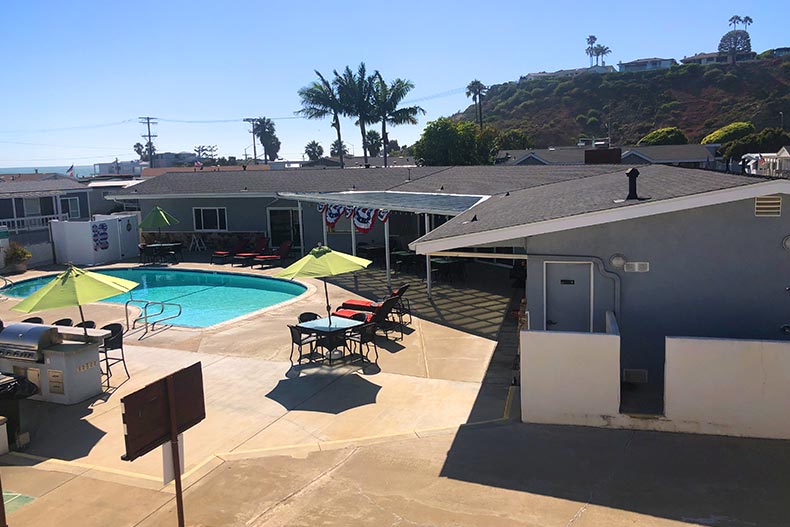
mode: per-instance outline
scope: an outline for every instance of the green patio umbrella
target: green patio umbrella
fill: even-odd
[[[161,227],[168,227],[180,223],[180,221],[157,205],[146,216],[139,225],[140,230],[147,230],[158,229],[159,234],[161,235]]]
[[[324,246],[319,245],[302,258],[275,275],[280,278],[310,277],[315,278],[324,278],[324,283],[327,313],[331,324],[331,309],[325,277],[338,275],[363,269],[369,266],[372,261],[336,251]]]
[[[85,322],[82,305],[105,299],[119,294],[128,292],[138,286],[136,282],[98,273],[86,271],[70,265],[68,269],[13,307],[12,310],[28,313],[58,308],[78,306],[81,320]],[[87,328],[84,329],[87,336]]]

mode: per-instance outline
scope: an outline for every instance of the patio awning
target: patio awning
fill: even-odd
[[[455,216],[469,209],[476,204],[488,198],[489,196],[436,193],[401,192],[395,191],[348,191],[346,192],[320,193],[277,193],[281,198],[307,202],[334,204],[356,207],[382,209],[394,211]]]

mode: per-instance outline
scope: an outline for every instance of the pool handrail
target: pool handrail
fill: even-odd
[[[139,321],[144,321],[143,332],[137,339],[140,340],[150,331],[156,331],[156,324],[179,317],[182,313],[182,306],[176,303],[131,299],[125,303],[125,307],[127,331],[138,329],[136,325]],[[128,308],[130,304],[142,304],[141,314],[130,323],[129,316],[129,310]],[[177,308],[176,314],[166,316],[163,318],[151,321],[151,317],[156,317],[164,314],[165,308],[169,306]],[[159,307],[158,311],[152,314],[148,311],[151,306]]]

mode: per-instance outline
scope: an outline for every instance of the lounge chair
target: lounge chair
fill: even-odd
[[[282,243],[274,254],[266,255],[261,255],[253,257],[253,264],[259,264],[261,269],[266,265],[272,265],[275,263],[284,261],[289,255],[292,244],[292,240],[287,240]]]
[[[238,242],[238,243],[228,250],[219,250],[213,252],[210,258],[210,263],[214,265],[215,259],[221,259],[223,264],[227,262],[228,258],[244,250],[248,244],[248,240],[245,239]]]
[[[241,252],[234,254],[232,266],[234,262],[238,263],[242,266],[247,265],[252,265],[254,257],[263,255],[268,247],[269,241],[267,237],[263,236],[256,239],[253,249],[249,252]]]
[[[401,323],[404,323],[404,317],[408,315],[408,322],[405,324],[411,324],[412,318],[409,300],[403,296],[408,289],[410,284],[404,284],[393,292],[391,297],[397,297],[398,301],[395,306],[394,311],[399,317]],[[341,305],[341,309],[348,309],[357,311],[374,312],[387,298],[383,298],[376,301],[352,299],[347,300]]]
[[[347,318],[353,318],[361,321],[364,314],[364,323],[375,323],[377,328],[382,330],[389,339],[389,332],[394,330],[397,326],[401,335],[401,341],[403,338],[403,325],[398,321],[390,320],[390,315],[394,313],[395,307],[399,299],[393,296],[387,299],[372,312],[364,312],[341,308],[335,311],[335,315]]]

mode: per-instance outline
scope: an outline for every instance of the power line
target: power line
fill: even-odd
[[[23,130],[4,130],[0,131],[0,134],[16,134],[39,133],[43,133],[64,131],[88,129],[102,128],[107,127],[117,126],[134,122],[134,119],[127,119],[122,121],[110,123],[66,127],[54,128],[35,129]]]
[[[22,142],[16,141],[0,141],[0,144],[27,145],[25,146],[41,146],[55,148],[67,148],[90,149],[113,150],[119,150],[124,147],[108,147],[94,146],[72,145],[45,144],[43,143]]]

